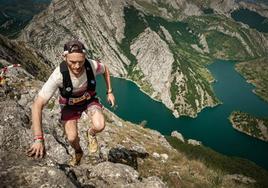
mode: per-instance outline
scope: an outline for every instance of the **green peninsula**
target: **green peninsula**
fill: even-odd
[[[247,113],[237,111],[233,111],[229,118],[229,119],[235,129],[246,134],[264,141],[268,141],[268,118],[263,118],[255,117]]]
[[[252,84],[256,87],[253,92],[259,96],[267,102],[268,102],[268,58],[266,57],[267,58],[262,58],[255,60],[244,62],[236,64],[235,68],[247,81],[248,82]]]

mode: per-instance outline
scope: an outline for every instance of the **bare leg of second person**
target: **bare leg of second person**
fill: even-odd
[[[70,144],[74,149],[75,150],[75,154],[72,159],[69,163],[70,165],[74,166],[79,164],[83,155],[83,152],[79,143],[80,138],[79,140],[77,125],[77,120],[69,120],[64,123],[65,131],[67,138]]]

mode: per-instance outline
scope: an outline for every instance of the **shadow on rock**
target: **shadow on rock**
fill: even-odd
[[[134,150],[130,150],[125,148],[113,148],[109,150],[108,161],[115,163],[119,163],[131,166],[132,167],[136,170],[138,169],[138,158],[144,159],[145,158],[149,156],[150,155],[146,152],[139,152]]]

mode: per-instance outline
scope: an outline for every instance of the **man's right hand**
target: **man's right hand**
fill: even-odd
[[[43,158],[45,155],[45,146],[43,142],[36,142],[35,144],[34,142],[30,149],[27,150],[27,153],[28,157],[34,157],[35,159],[39,158]]]

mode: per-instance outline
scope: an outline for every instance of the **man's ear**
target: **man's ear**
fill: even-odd
[[[63,61],[67,61],[67,54],[62,54],[62,59]]]

